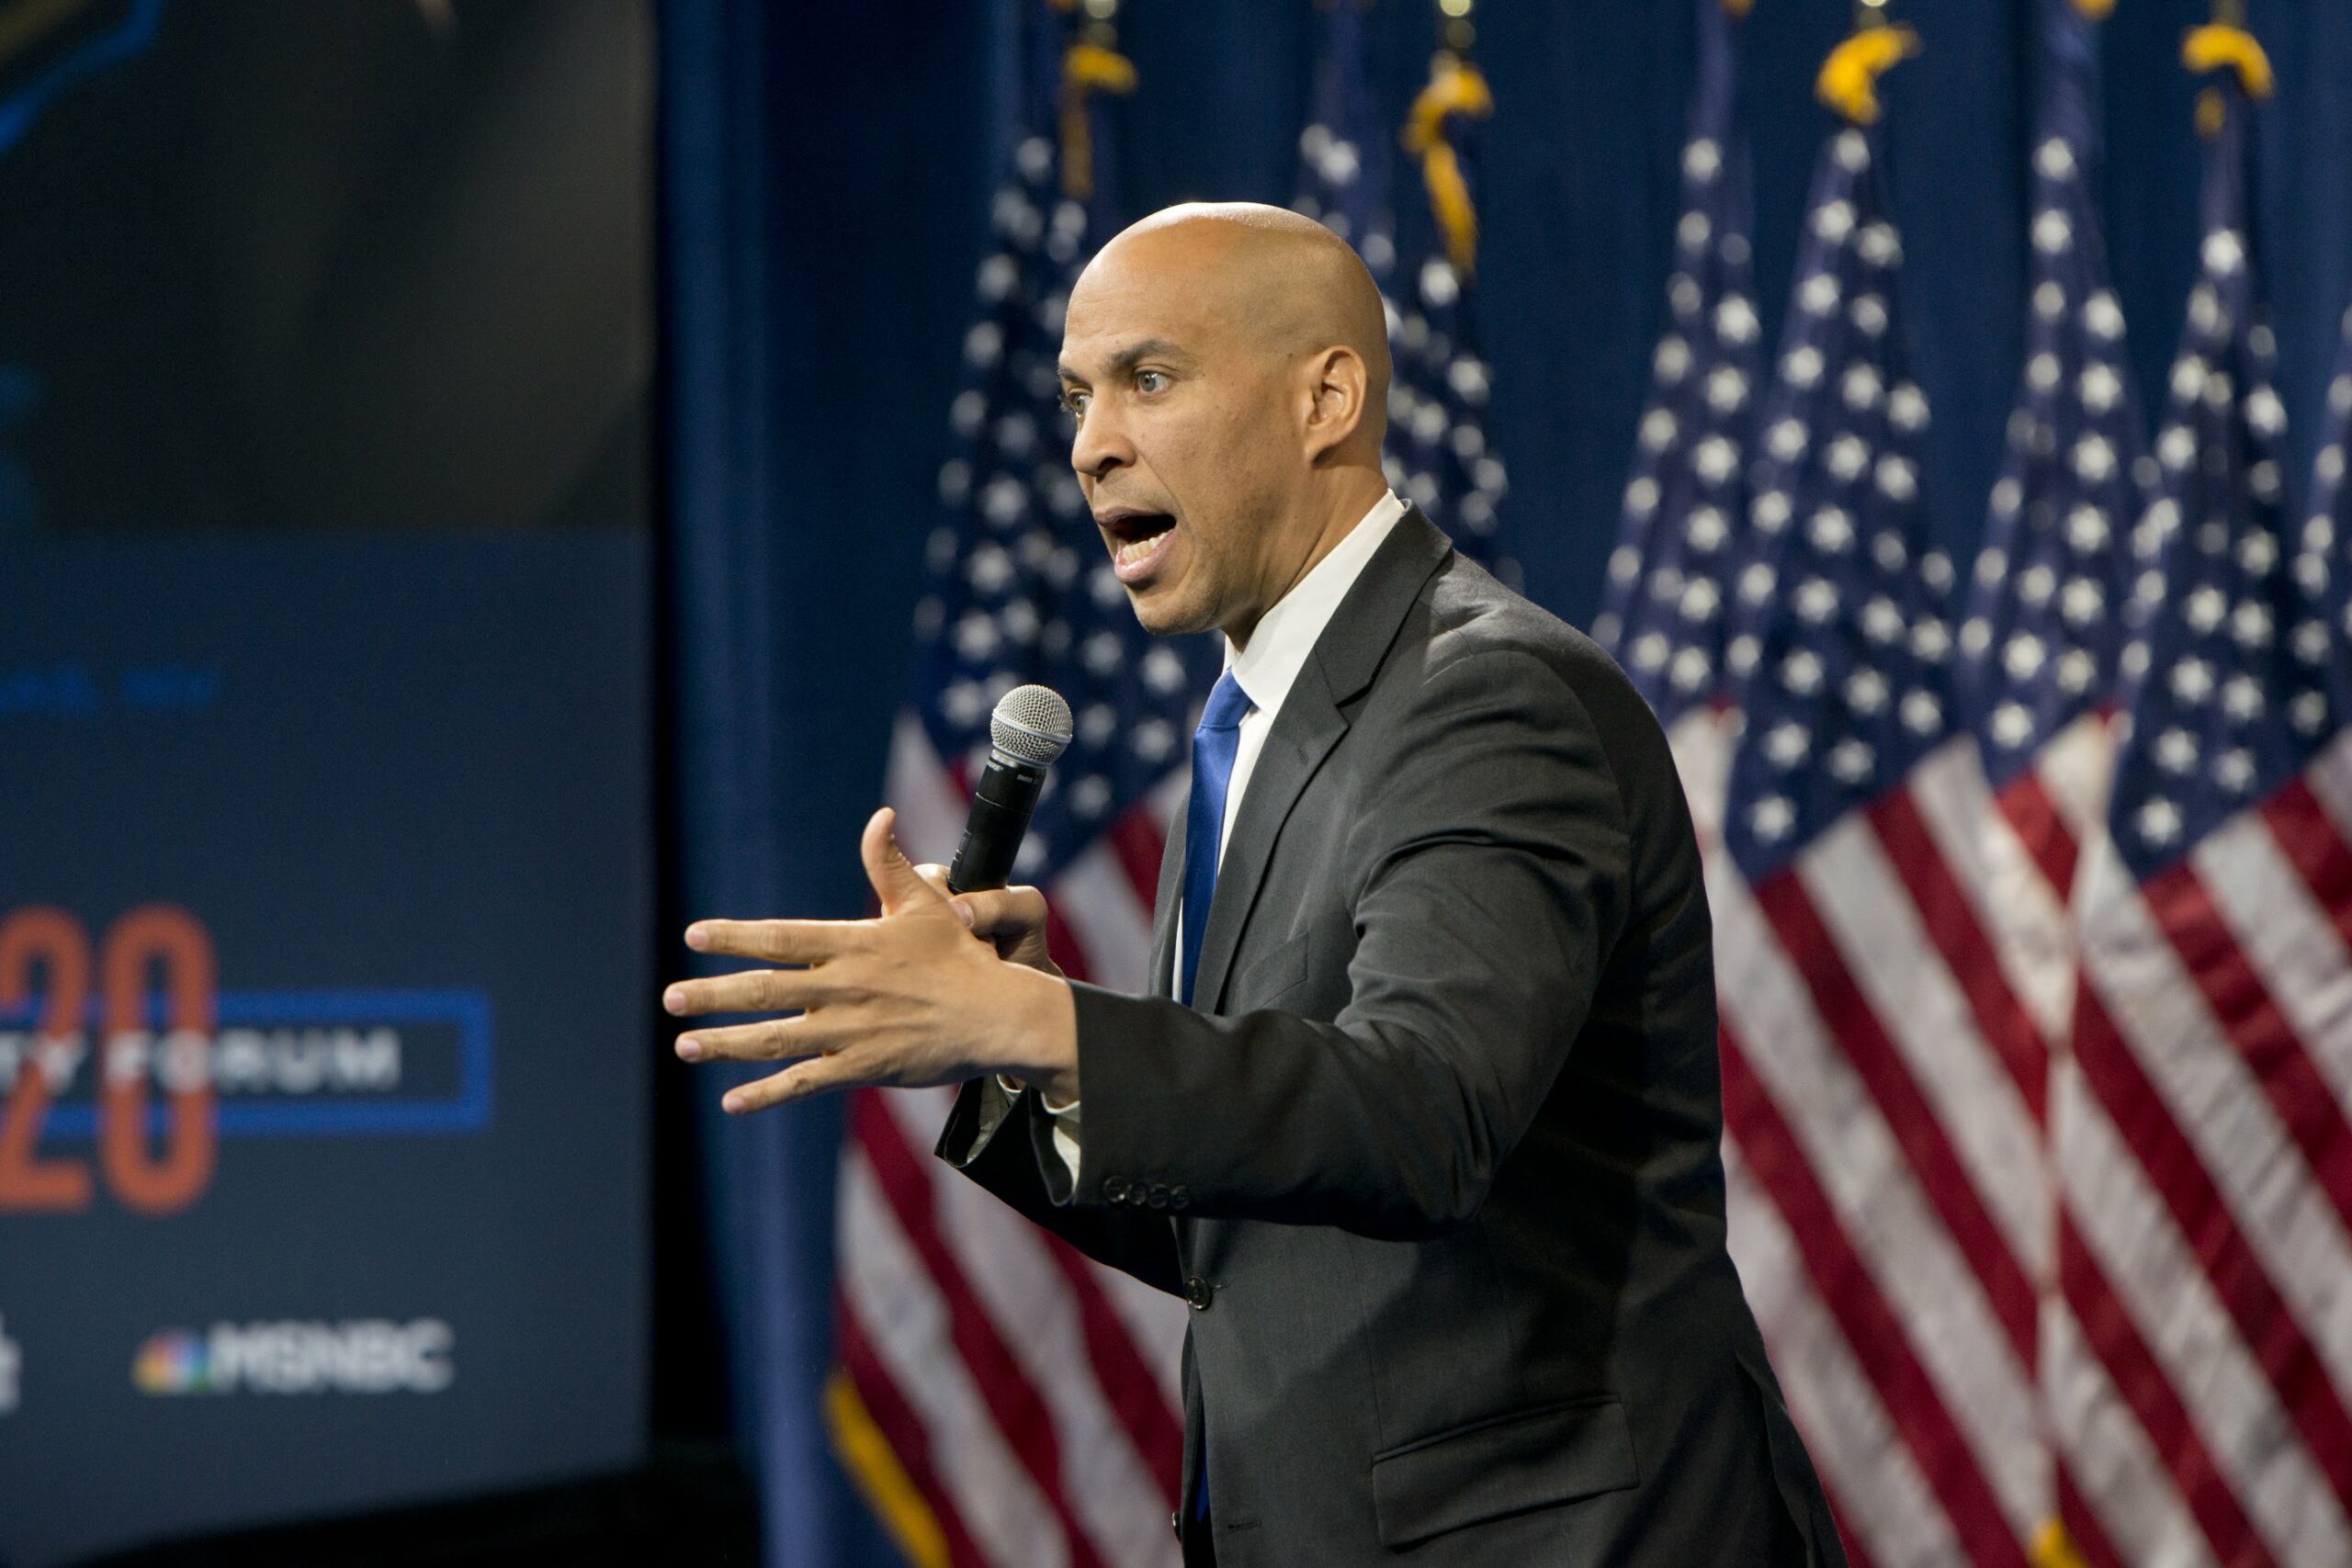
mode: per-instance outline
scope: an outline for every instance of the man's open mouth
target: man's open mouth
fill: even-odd
[[[1114,572],[1123,582],[1134,583],[1149,575],[1173,536],[1174,520],[1168,513],[1125,513],[1097,520],[1111,541]]]

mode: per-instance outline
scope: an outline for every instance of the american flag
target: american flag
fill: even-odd
[[[940,473],[943,521],[928,540],[929,585],[917,608],[914,693],[897,727],[887,784],[903,844],[917,861],[952,858],[998,697],[1025,682],[1047,683],[1070,700],[1078,730],[1038,808],[1016,873],[1047,890],[1054,955],[1071,975],[1136,991],[1146,987],[1153,900],[1167,822],[1184,799],[1187,717],[1204,683],[1199,649],[1156,642],[1142,631],[1108,563],[1071,468],[1056,364],[1069,286],[1111,222],[1109,143],[1081,117],[1061,120],[1058,94],[1071,66],[1099,82],[1124,67],[1106,52],[1064,59],[1067,23],[1038,7],[1030,129],[992,205],[992,247],[978,271],[978,314],[964,341],[968,379],[950,409],[957,452]],[[1185,1314],[1180,1303],[1083,1258],[929,1155],[953,1094],[864,1091],[854,1097],[841,1182],[836,1335],[841,1372],[828,1391],[835,1446],[911,1563],[1016,1567],[1171,1564],[1182,1428],[1178,1363]],[[1066,189],[1063,144],[1072,133],[1089,138],[1091,199]]]
[[[2037,1292],[2051,1226],[2031,1055],[2019,1054],[2017,1003],[1986,964],[1964,878],[1977,841],[1984,781],[1952,696],[1951,570],[1924,525],[1919,450],[1929,410],[1911,375],[1899,298],[1903,243],[1888,209],[1880,130],[1850,124],[1829,137],[1815,176],[1776,379],[1763,413],[1748,546],[1735,581],[1726,658],[1742,716],[1719,844],[1706,857],[1715,927],[1732,1247],[1786,1391],[1857,1559],[1872,1562],[2023,1564],[2052,1506],[2034,1380]]]
[[[1953,955],[2009,1021],[1998,1042],[2050,1148],[2050,1087],[2066,1074],[2078,963],[2067,911],[2083,840],[2104,814],[2112,760],[2110,719],[2130,568],[2124,537],[2149,507],[2157,476],[2142,437],[2141,406],[2125,352],[2123,317],[2110,284],[2096,201],[2098,92],[2093,31],[2075,0],[2045,0],[2041,11],[2044,88],[2031,159],[2032,203],[2025,370],[1959,637],[1961,691],[1984,777],[1963,777],[1967,808],[1980,822],[1975,854],[1954,864],[1976,926]],[[2111,1406],[2116,1390],[2086,1347],[2116,1322],[2116,1301],[2086,1257],[2079,1230],[2052,1190],[2048,1249],[2036,1262],[2041,1307],[2037,1370],[2056,1514],[2043,1543],[2064,1542],[2094,1562],[2114,1562],[2115,1538],[2085,1497],[2112,1490],[2120,1456],[2112,1435],[2081,1421],[2087,1396]]]
[[[1465,254],[1449,253],[1442,228],[1433,223],[1428,244],[1405,261],[1402,297],[1381,281],[1395,371],[1387,387],[1387,485],[1442,524],[1459,550],[1517,589],[1521,565],[1504,544],[1499,505],[1511,483],[1501,455],[1487,438],[1487,406],[1495,377],[1479,346],[1473,277]],[[1435,104],[1450,84],[1471,107],[1427,117],[1430,130],[1445,146],[1436,158],[1458,170],[1468,186],[1473,153],[1460,123],[1489,103],[1486,77],[1457,57],[1442,53],[1419,104]],[[1363,70],[1360,62],[1349,62],[1360,28],[1344,4],[1331,16],[1331,73]],[[1384,138],[1379,122],[1357,122],[1347,132],[1357,146],[1373,146]],[[1358,91],[1351,103],[1365,109],[1370,100]],[[1385,152],[1375,167],[1385,177]],[[1368,257],[1377,242],[1359,247]]]
[[[1720,816],[1730,730],[1715,701],[1724,691],[1726,602],[1748,502],[1747,475],[1760,397],[1761,330],[1753,298],[1753,177],[1737,80],[1738,17],[1721,0],[1697,0],[1698,73],[1681,157],[1681,208],[1675,235],[1675,266],[1667,288],[1668,319],[1653,356],[1652,389],[1639,428],[1634,470],[1624,495],[1618,544],[1609,559],[1607,589],[1592,634],[1623,664],[1668,729],[1694,812],[1710,834]]]
[[[1396,260],[1391,187],[1390,136],[1366,81],[1362,6],[1350,3],[1326,7],[1311,118],[1299,138],[1300,169],[1294,209],[1317,220],[1356,248],[1380,288],[1387,309],[1392,340],[1399,319],[1391,288]],[[1392,393],[1392,410],[1408,407]]]
[[[1955,638],[1943,624],[1950,576],[1919,524],[1917,441],[1927,410],[1906,379],[1894,292],[1900,256],[1869,130],[1838,132],[1817,177],[1739,570],[1692,562],[1652,437],[1625,536],[1611,604],[1623,648],[1642,614],[1668,642],[1636,675],[1687,743],[1705,683],[1671,681],[1672,660],[1709,637],[1643,595],[1661,565],[1727,592],[1736,753],[1708,870],[1717,935],[1733,1251],[1858,1562],[2334,1564],[2349,1561],[2352,1130],[2352,739],[2344,735],[2352,617],[2337,545],[2352,426],[2352,316],[2310,516],[2290,558],[2279,463],[2284,428],[2246,224],[2245,100],[2232,89],[2208,165],[2201,277],[2156,455],[2145,454],[2092,199],[2096,107],[2087,30],[2072,0],[2044,0],[2045,92],[2033,154],[2032,271],[2024,381],[1977,570]],[[1702,778],[1690,789],[1704,834],[1717,805]]]
[[[2320,509],[2294,535],[2282,469],[2286,424],[2249,218],[2250,105],[2234,82],[2209,89],[2199,274],[2156,445],[2162,493],[2131,541],[2135,581],[2125,614],[2123,727],[2105,825],[2086,835],[2074,899],[2082,953],[2071,1048],[2052,1079],[2052,1148],[2068,1232],[2060,1260],[2065,1306],[2045,1340],[2074,1370],[2052,1380],[2052,1417],[2075,1489],[2067,1519],[2106,1535],[2095,1561],[2334,1565],[2352,1562],[2352,756],[2345,732],[2344,421],[2352,382],[2339,382],[2337,424],[2319,463]]]

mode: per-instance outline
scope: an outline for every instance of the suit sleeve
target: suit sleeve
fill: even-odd
[[[1069,1206],[1072,1190],[1070,1169],[1053,1142],[1054,1118],[1045,1111],[1035,1089],[1011,1097],[991,1077],[965,1083],[933,1152],[1028,1218],[1050,1230],[1089,1257],[1173,1294],[1183,1291],[1173,1231],[1165,1215]]]
[[[1080,1186],[1063,1201],[1089,1206],[1162,1185],[1193,1214],[1343,1227],[1380,1237],[1439,1235],[1471,1218],[1557,1079],[1624,918],[1629,846],[1626,816],[1593,721],[1563,676],[1532,652],[1490,649],[1442,666],[1423,678],[1385,779],[1365,806],[1349,873],[1356,936],[1348,1006],[1328,1025],[1272,1010],[1225,1018],[1075,984],[1080,1076],[1087,1119]]]

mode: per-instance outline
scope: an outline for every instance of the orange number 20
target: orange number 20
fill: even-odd
[[[99,1160],[110,1190],[128,1208],[153,1214],[174,1213],[194,1203],[209,1183],[218,1149],[214,1099],[208,1074],[198,1072],[171,1094],[168,1139],[162,1156],[151,1153],[147,1130],[147,1066],[160,1053],[131,1060],[131,1070],[117,1072],[110,1047],[117,1037],[147,1032],[145,1003],[152,976],[160,969],[168,1000],[166,1032],[209,1042],[216,1013],[216,963],[205,927],[185,909],[157,903],[127,911],[109,930],[100,956],[103,1008],[100,1048],[90,1062],[98,1082]],[[91,977],[91,951],[83,926],[60,909],[34,908],[17,910],[0,923],[0,1010],[18,1010],[32,997],[36,964],[46,981],[34,1052],[21,1057],[0,1133],[0,1212],[79,1210],[91,1202],[91,1170],[81,1159],[39,1157],[37,1145],[51,1097],[41,1051],[68,1049],[85,1021]]]

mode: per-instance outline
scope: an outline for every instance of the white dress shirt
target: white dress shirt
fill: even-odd
[[[1404,514],[1405,503],[1393,491],[1385,493],[1351,531],[1259,620],[1245,649],[1227,643],[1225,665],[1252,705],[1242,716],[1218,840],[1220,861],[1259,757],[1287,695],[1328,624],[1380,546]],[[1062,1106],[1046,1105],[1055,1119],[1054,1143],[1075,1185],[1080,1163],[1080,1101]],[[1182,962],[1181,940],[1172,946],[1169,994],[1175,995],[1174,966]]]

